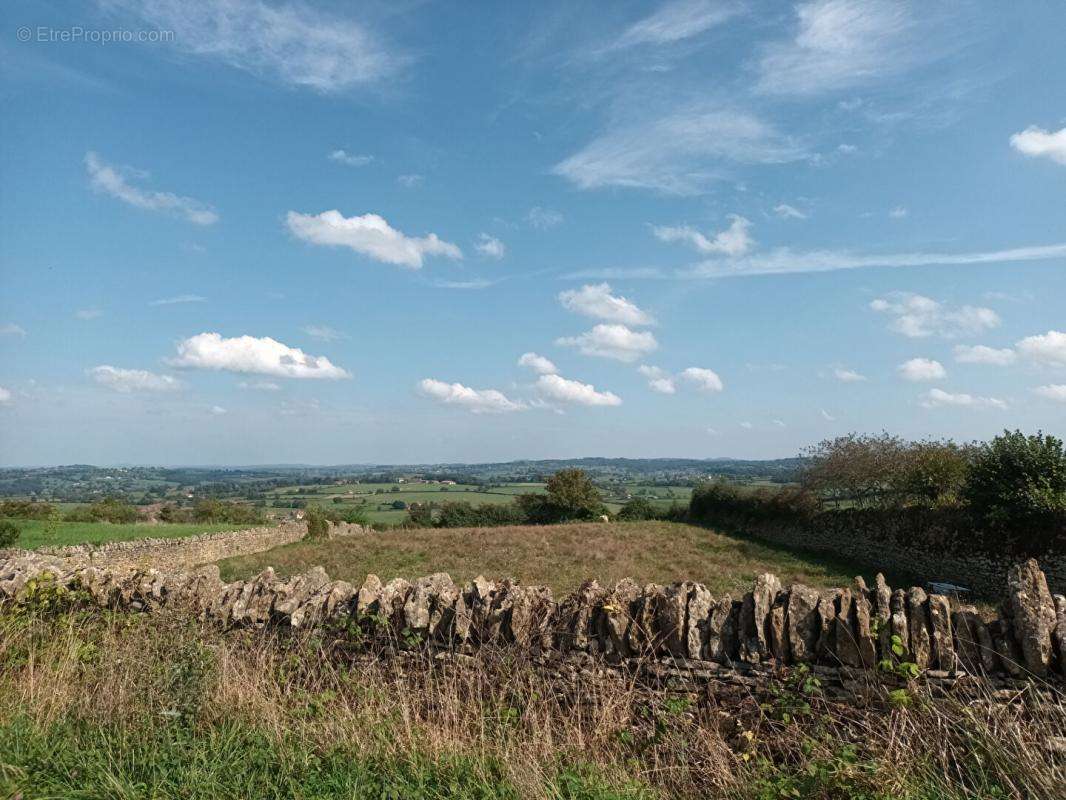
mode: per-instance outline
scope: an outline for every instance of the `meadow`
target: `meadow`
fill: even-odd
[[[271,565],[282,576],[300,572],[321,564],[332,577],[360,584],[369,572],[386,581],[397,576],[410,579],[437,572],[447,572],[459,582],[481,575],[491,578],[513,577],[527,584],[548,584],[557,594],[571,591],[591,577],[608,586],[626,576],[641,583],[692,580],[704,583],[714,593],[744,593],[756,575],[770,570],[786,582],[800,582],[815,586],[845,585],[859,572],[846,563],[793,553],[782,548],[718,534],[708,529],[681,523],[648,521],[617,523],[583,523],[542,526],[513,526],[490,528],[419,529],[376,531],[361,536],[316,542],[302,541],[258,554],[224,560],[219,565],[226,580],[248,577]]]
[[[1051,739],[1066,736],[1066,708],[1052,700],[1010,704],[932,701],[919,694],[910,705],[891,707],[875,697],[869,706],[834,704],[807,680],[783,682],[766,692],[719,697],[704,693],[651,692],[628,680],[584,681],[577,694],[530,664],[481,651],[452,665],[413,658],[404,669],[395,660],[355,657],[328,637],[306,634],[294,638],[256,629],[227,633],[170,615],[70,609],[43,594],[21,605],[0,607],[0,797],[219,800],[258,798],[337,800],[664,800],[668,798],[740,800],[957,800],[1061,797],[1066,768],[1046,747]]]
[[[118,524],[103,522],[75,522],[17,519],[9,520],[20,529],[20,536],[14,546],[26,549],[33,549],[44,546],[61,546],[86,543],[97,544],[114,541],[122,541],[145,538],[171,538],[184,537],[204,533],[234,530],[237,526],[225,523],[153,524],[144,523]]]

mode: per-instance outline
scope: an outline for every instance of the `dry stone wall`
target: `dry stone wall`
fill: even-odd
[[[307,533],[307,524],[302,522],[292,522],[274,526],[205,534],[179,538],[150,538],[106,543],[99,545],[86,544],[60,547],[43,547],[33,552],[66,569],[73,569],[85,566],[99,566],[114,570],[153,568],[165,572],[179,571],[231,557],[262,552],[303,539]],[[342,523],[330,524],[330,537],[361,534],[367,531],[361,525]],[[0,559],[26,555],[24,550],[0,550]]]
[[[998,618],[987,620],[976,609],[915,587],[892,589],[879,574],[872,588],[857,577],[851,586],[825,590],[798,585],[784,586],[771,574],[758,575],[751,590],[738,597],[714,597],[703,585],[691,582],[640,585],[627,578],[608,588],[591,581],[557,601],[549,588],[479,578],[460,586],[443,572],[411,581],[399,578],[384,583],[372,574],[359,586],[329,578],[321,566],[284,580],[269,568],[252,579],[223,583],[214,565],[187,572],[60,565],[37,553],[0,560],[0,602],[18,602],[49,586],[75,591],[82,600],[109,608],[150,612],[169,608],[223,627],[272,626],[291,628],[327,626],[356,644],[385,640],[393,650],[425,649],[454,655],[485,647],[510,648],[548,659],[592,659],[601,664],[661,663],[707,673],[764,671],[805,663],[820,670],[870,671],[903,661],[914,663],[931,679],[951,683],[972,678],[1005,686],[1016,680],[1043,679],[1060,684],[1066,676],[1066,597],[1050,594],[1044,573],[1033,559],[1012,567],[1006,576],[1007,600]]]

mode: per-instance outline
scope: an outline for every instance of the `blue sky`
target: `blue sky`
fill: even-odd
[[[691,0],[657,3],[271,3],[248,0],[104,0],[94,3],[6,3],[0,51],[4,115],[0,133],[0,464],[119,463],[225,464],[468,461],[584,456],[777,457],[850,430],[971,439],[1012,427],[1063,432],[1066,404],[1066,10],[1059,4],[927,3],[821,0],[796,4]]]

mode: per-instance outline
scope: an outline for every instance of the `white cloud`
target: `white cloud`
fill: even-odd
[[[953,308],[927,297],[917,294],[900,292],[876,299],[870,303],[870,308],[876,312],[889,314],[893,319],[889,327],[899,333],[910,338],[921,338],[936,335],[949,338],[980,333],[1000,325],[999,315],[992,309],[967,305]]]
[[[550,209],[543,208],[539,206],[535,206],[529,210],[526,216],[527,223],[532,227],[539,230],[546,230],[554,227],[560,224],[564,221],[564,217],[560,212]]]
[[[774,212],[780,217],[786,219],[807,219],[808,215],[802,211],[791,205],[782,203],[774,207]]]
[[[167,362],[176,367],[265,375],[298,379],[340,379],[351,377],[347,371],[332,364],[326,356],[312,356],[269,337],[245,336],[226,338],[215,332],[205,332],[179,342],[177,346],[178,355]]]
[[[1015,150],[1029,157],[1046,157],[1060,164],[1066,165],[1066,126],[1055,133],[1035,126],[1031,126],[1025,130],[1010,137],[1010,144]]]
[[[555,364],[549,359],[534,352],[527,352],[520,356],[517,362],[519,366],[526,367],[539,374],[554,374],[558,371]]]
[[[553,374],[540,376],[536,383],[537,390],[544,397],[554,401],[589,406],[616,406],[621,405],[622,401],[618,396],[608,391],[598,392],[594,385],[568,379]]]
[[[653,234],[663,242],[687,242],[703,253],[715,253],[730,256],[740,256],[745,254],[753,247],[754,242],[750,235],[751,223],[746,218],[736,215],[730,215],[731,223],[729,227],[715,234],[713,239],[709,239],[697,230],[687,226],[652,226]]]
[[[941,266],[1020,262],[1060,258],[1066,255],[1066,243],[1048,245],[1030,246],[995,251],[962,253],[925,253],[921,252],[874,255],[832,250],[794,251],[788,248],[779,248],[765,253],[741,258],[708,260],[678,273],[678,277],[699,278],[724,278],[763,275],[810,273],[878,267],[898,268],[904,267]]]
[[[1023,357],[1040,364],[1059,367],[1066,366],[1066,332],[1052,330],[1044,334],[1027,337],[1016,343],[1016,351]]]
[[[821,409],[820,412],[821,417],[826,421],[830,422],[834,422],[837,418],[824,409]]]
[[[281,385],[271,381],[251,381],[253,382],[242,381],[237,384],[239,388],[251,390],[272,392],[281,390]]]
[[[681,378],[697,387],[700,391],[709,392],[720,392],[724,390],[724,385],[719,376],[712,370],[704,368],[694,367],[689,367],[682,371],[680,375]]]
[[[844,155],[852,155],[856,153],[859,149],[854,145],[849,144],[843,143],[837,146],[837,151]]]
[[[7,336],[16,336],[22,338],[24,338],[27,334],[26,330],[20,326],[14,323],[7,323],[0,326],[0,335]]]
[[[865,376],[853,370],[840,367],[836,367],[833,371],[834,376],[838,381],[846,383],[863,382],[868,380]]]
[[[798,29],[791,41],[775,43],[767,47],[759,63],[758,92],[780,95],[810,95],[862,85],[909,68],[932,48],[927,42],[924,48],[912,45],[910,34],[916,27],[906,4],[892,0],[815,0],[797,5]]]
[[[654,319],[625,297],[613,295],[609,283],[583,285],[580,289],[562,291],[558,296],[559,302],[568,310],[588,317],[631,325],[649,325],[654,323]]]
[[[348,18],[322,12],[304,4],[292,3],[268,3],[261,0],[201,0],[192,4],[177,0],[108,0],[107,5],[124,11],[154,28],[174,32],[173,41],[176,46],[191,54],[218,61],[250,73],[275,79],[282,83],[328,93],[376,82],[394,73],[406,62],[405,58],[393,53],[383,40],[365,25]]]
[[[498,390],[488,389],[476,390],[458,383],[448,383],[434,379],[427,378],[419,382],[418,389],[421,394],[444,404],[461,406],[476,414],[489,413],[503,413],[523,410],[528,406],[511,400]]]
[[[505,256],[506,248],[503,242],[498,239],[486,233],[481,233],[478,238],[474,246],[475,250],[485,256],[497,259],[501,259]]]
[[[0,406],[7,406],[13,404],[13,396],[11,391],[4,387],[0,387]]]
[[[325,325],[309,325],[302,328],[302,331],[309,336],[316,339],[329,342],[338,340],[347,339],[349,335]]]
[[[598,324],[589,331],[575,337],[562,337],[556,340],[556,345],[576,347],[585,355],[604,357],[626,362],[636,361],[642,356],[657,349],[658,344],[651,332],[638,332],[620,324]]]
[[[1051,384],[1033,388],[1034,393],[1042,397],[1058,402],[1066,403],[1066,384]]]
[[[739,423],[740,427],[746,430],[751,430],[755,426],[749,421],[743,421]]]
[[[78,320],[89,321],[99,318],[103,315],[103,311],[98,308],[88,308],[86,309],[80,309],[76,311],[74,315]]]
[[[350,154],[342,149],[338,149],[331,152],[328,157],[329,159],[349,166],[358,167],[364,166],[373,162],[375,158],[371,155],[361,154]]]
[[[1006,409],[1007,405],[1005,401],[996,398],[975,396],[964,393],[949,393],[940,389],[936,388],[929,390],[920,404],[926,408],[949,407],[982,408],[989,408]]]
[[[424,180],[424,176],[420,174],[405,174],[397,176],[397,182],[406,189],[415,188],[421,185]]]
[[[194,294],[182,294],[182,295],[154,300],[149,303],[150,306],[161,306],[179,304],[206,302],[206,298],[202,296]]]
[[[888,216],[893,219],[902,219],[908,217],[909,211],[905,206],[895,206],[888,212]]]
[[[379,261],[414,269],[422,268],[424,257],[438,255],[461,260],[462,252],[455,244],[441,240],[433,232],[424,237],[410,237],[391,227],[385,219],[373,213],[345,218],[338,210],[329,210],[316,215],[306,215],[290,210],[287,215],[287,224],[290,231],[300,239],[317,245],[346,247]]]
[[[698,105],[660,115],[649,115],[642,109],[643,119],[617,124],[577,152],[556,165],[552,171],[585,190],[615,186],[651,189],[670,194],[691,195],[702,193],[713,182],[721,177],[726,163],[758,164],[794,162],[807,156],[804,150],[769,124],[748,113]]]
[[[169,192],[148,191],[140,189],[129,182],[130,177],[145,177],[144,173],[108,165],[94,152],[89,151],[85,157],[85,163],[90,179],[90,184],[94,190],[105,193],[135,207],[147,210],[168,212],[183,217],[188,221],[200,225],[210,225],[218,221],[219,217],[215,211],[203,203],[192,198],[179,196]]]
[[[676,386],[674,378],[657,366],[641,365],[637,368],[639,373],[648,378],[648,385],[651,390],[658,393],[671,395],[676,393]]]
[[[212,405],[209,412],[213,415],[218,416],[224,415],[228,413],[226,409],[222,407],[217,405]]]
[[[618,50],[640,45],[664,45],[695,37],[737,15],[742,10],[738,4],[719,0],[674,0],[663,5],[657,11],[633,24],[614,42],[602,52]]]
[[[780,428],[784,428],[787,427],[786,423],[780,419],[773,419],[771,423]]]
[[[144,370],[119,368],[108,365],[102,365],[92,368],[89,372],[90,376],[96,383],[122,393],[143,392],[165,392],[174,391],[181,388],[181,382],[169,375],[159,374]]]
[[[913,358],[899,365],[897,371],[903,379],[914,382],[940,380],[946,377],[946,371],[939,361],[923,358]]]
[[[955,360],[960,363],[985,364],[999,366],[1006,366],[1012,364],[1016,359],[1016,353],[1010,348],[997,349],[982,345],[956,345],[953,351]]]

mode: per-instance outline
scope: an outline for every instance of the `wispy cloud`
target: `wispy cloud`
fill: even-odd
[[[453,259],[462,259],[460,247],[441,239],[434,233],[421,237],[411,237],[394,228],[382,217],[372,213],[346,218],[336,209],[313,215],[289,211],[286,218],[287,227],[296,237],[316,245],[345,247],[379,261],[412,269],[420,269],[426,256],[442,256]]]
[[[902,379],[913,382],[925,382],[945,379],[948,373],[939,361],[925,358],[912,358],[899,365],[897,371]]]
[[[183,294],[172,297],[157,299],[149,303],[150,306],[164,306],[169,305],[206,302],[206,298],[202,296],[194,294]]]
[[[747,112],[697,105],[629,122],[618,122],[579,151],[556,165],[553,172],[585,190],[615,186],[651,189],[670,194],[693,195],[705,191],[732,164],[760,164],[793,162],[806,157],[806,152],[800,145],[780,133],[770,124]]]
[[[1033,392],[1039,396],[1060,403],[1066,403],[1066,384],[1048,384],[1033,389]]]
[[[839,381],[845,383],[849,383],[864,382],[868,380],[866,376],[854,370],[841,367],[837,367],[833,369],[833,376]]]
[[[672,395],[676,393],[676,382],[674,378],[664,370],[656,366],[648,365],[639,365],[638,372],[647,378],[649,388],[653,391],[660,394]]]
[[[159,374],[144,370],[120,368],[109,365],[102,365],[91,369],[89,373],[94,382],[106,387],[122,393],[145,392],[171,392],[181,388],[181,382],[169,375]]]
[[[87,308],[77,310],[74,315],[78,319],[84,321],[89,321],[103,317],[103,311],[98,308]]]
[[[424,182],[424,176],[420,174],[413,174],[402,174],[397,177],[397,182],[402,186],[409,189],[418,187]]]
[[[676,0],[665,4],[653,13],[632,24],[615,40],[605,47],[598,50],[596,54],[604,54],[641,45],[666,45],[695,37],[727,21],[741,13],[743,6],[739,3],[720,0]]]
[[[26,330],[20,326],[14,323],[7,323],[0,326],[0,335],[5,336],[15,336],[23,339],[27,334]]]
[[[304,333],[313,338],[323,341],[329,342],[347,339],[348,335],[331,327],[324,325],[309,325],[302,328]]]
[[[714,234],[710,239],[700,232],[688,226],[653,226],[652,230],[655,237],[664,242],[686,242],[702,253],[713,253],[736,257],[746,254],[755,244],[750,234],[751,224],[748,219],[735,214],[730,216],[731,223],[729,227]]]
[[[562,306],[572,312],[597,319],[637,326],[654,324],[654,318],[625,297],[612,294],[611,286],[606,283],[585,285],[578,289],[564,291],[558,294],[558,299]]]
[[[782,203],[774,207],[774,213],[783,219],[807,219],[808,214],[789,204]]]
[[[798,4],[795,8],[797,17],[795,31],[791,39],[767,45],[758,63],[757,92],[778,95],[812,95],[864,85],[907,70],[933,56],[936,52],[931,42],[917,39],[919,28],[908,4],[897,0],[814,0]]]
[[[481,233],[473,246],[477,252],[487,257],[497,259],[502,259],[506,253],[506,247],[501,240],[486,233]]]
[[[374,156],[365,154],[350,154],[342,149],[338,149],[331,152],[328,157],[330,160],[347,165],[347,166],[358,167],[366,166],[374,161]]]
[[[709,393],[715,393],[723,391],[724,385],[718,374],[711,369],[695,367],[690,367],[683,370],[680,375],[681,379],[688,382],[701,391]]]
[[[582,354],[628,362],[632,362],[657,349],[659,344],[650,332],[638,332],[620,324],[600,324],[579,336],[558,338],[555,343],[560,346],[577,347]]]
[[[464,408],[475,414],[493,414],[520,411],[529,407],[524,403],[513,401],[497,389],[474,389],[459,383],[448,383],[427,377],[419,382],[417,389],[420,394],[443,404],[454,405]]]
[[[357,20],[323,12],[306,5],[294,3],[267,3],[260,0],[204,0],[191,4],[176,0],[107,0],[107,5],[156,28],[174,31],[174,44],[184,51],[290,85],[328,93],[377,82],[395,73],[408,61],[367,25]]]
[[[533,206],[526,215],[526,221],[532,227],[538,230],[546,230],[554,227],[562,223],[564,219],[563,215],[559,212],[555,210],[538,206]]]
[[[992,365],[997,366],[1006,366],[1012,364],[1016,359],[1016,353],[1011,348],[993,348],[982,345],[957,345],[953,351],[955,359],[959,363]]]
[[[767,253],[732,259],[710,260],[679,272],[682,277],[716,278],[745,277],[759,275],[790,274],[881,267],[899,268],[904,267],[943,266],[1017,262],[1052,259],[1066,256],[1066,243],[1048,245],[1028,246],[1002,250],[962,253],[944,253],[910,252],[882,254],[866,254],[836,250],[796,251],[786,248],[780,248]]]
[[[951,407],[980,409],[981,408],[993,408],[1002,410],[1008,407],[1005,401],[997,398],[977,396],[965,393],[950,393],[935,387],[928,391],[920,402],[923,407],[930,408]]]
[[[924,296],[912,293],[898,292],[872,301],[869,306],[874,311],[892,316],[891,328],[902,335],[913,338],[921,338],[937,335],[947,338],[976,334],[999,326],[1000,319],[997,313],[992,309],[967,305],[953,307]]]
[[[183,217],[188,221],[200,225],[211,225],[218,221],[219,216],[213,209],[200,201],[168,192],[144,190],[130,183],[131,178],[144,178],[147,174],[128,168],[118,167],[107,164],[94,152],[89,151],[85,157],[85,163],[93,189],[116,198],[128,204],[142,209],[170,213]]]

